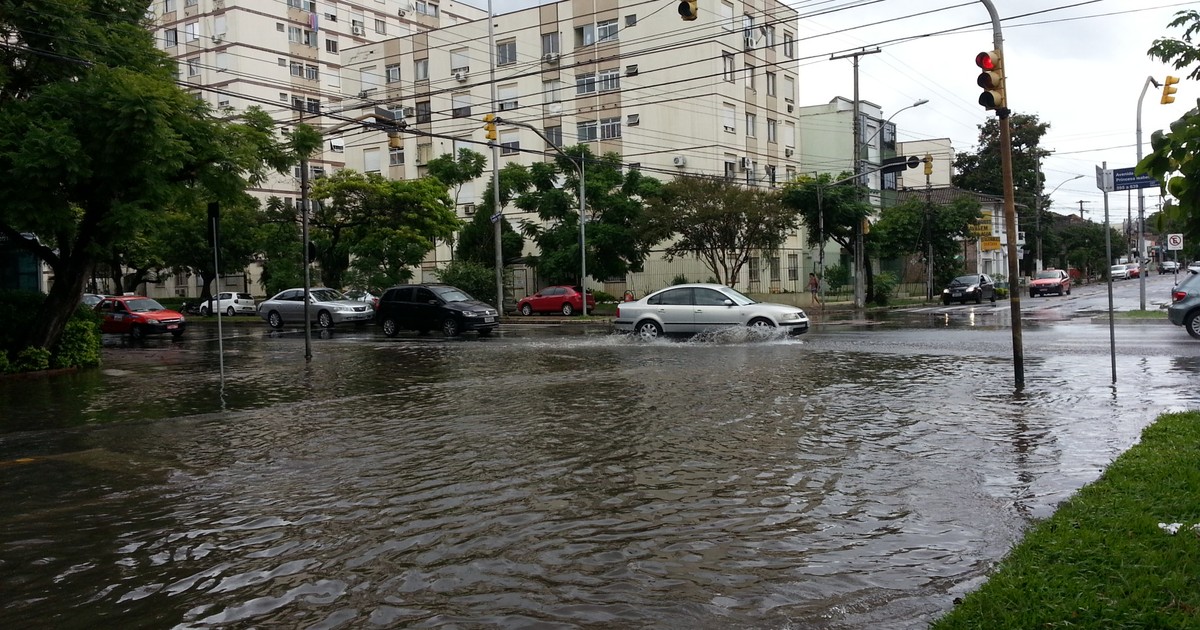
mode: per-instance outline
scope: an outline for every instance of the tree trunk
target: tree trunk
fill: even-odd
[[[30,336],[29,345],[53,350],[57,345],[67,324],[75,310],[79,305],[84,286],[91,273],[94,262],[84,254],[81,247],[77,254],[63,261],[62,268],[55,268],[55,280],[46,299],[41,305]]]

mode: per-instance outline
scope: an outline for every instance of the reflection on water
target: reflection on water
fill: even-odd
[[[1026,391],[1012,393],[1006,332],[931,330],[866,337],[861,331],[766,340],[738,332],[705,341],[643,341],[616,335],[453,340],[336,335],[315,345],[315,360],[306,367],[296,336],[247,335],[226,340],[224,401],[214,355],[205,341],[106,350],[106,370],[0,387],[9,433],[0,438],[0,588],[6,595],[0,621],[7,627],[237,627],[812,627],[923,626],[984,574],[1026,526],[1091,478],[1161,410],[1197,404],[1188,383],[1200,359],[1147,352],[1132,363],[1129,385],[1116,388],[1064,352],[1030,353]],[[67,429],[30,431],[48,416]]]

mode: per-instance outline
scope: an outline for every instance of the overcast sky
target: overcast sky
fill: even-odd
[[[1103,218],[1103,195],[1095,186],[1095,167],[1107,160],[1110,169],[1136,165],[1137,100],[1149,75],[1161,82],[1167,74],[1183,78],[1184,74],[1145,55],[1156,37],[1179,37],[1183,30],[1166,28],[1176,12],[1197,7],[1197,3],[1162,0],[992,0],[1002,21],[1009,105],[1015,113],[1032,113],[1051,126],[1041,146],[1056,152],[1043,162],[1047,192],[1062,184],[1053,197],[1053,212],[1078,214],[1081,200],[1087,217],[1097,221]],[[899,139],[950,138],[957,152],[977,149],[978,128],[991,114],[978,105],[976,53],[992,49],[993,32],[984,3],[967,0],[916,2],[909,0],[804,0],[789,3],[798,13],[799,105],[812,105],[854,95],[851,60],[830,60],[830,56],[857,49],[879,47],[881,52],[860,57],[860,98],[879,105],[898,127]],[[1142,105],[1143,152],[1148,152],[1151,132],[1167,126],[1197,104],[1200,87],[1186,80],[1178,84],[1175,104],[1160,105],[1161,90],[1150,86]],[[1108,195],[1113,223],[1124,219],[1130,203],[1125,192]],[[494,0],[492,9],[499,14],[540,4],[547,0]],[[1157,188],[1145,189],[1147,214],[1160,203]],[[922,98],[931,101],[924,106],[896,112]],[[701,12],[718,0],[700,0]],[[486,8],[487,0],[468,0],[472,4]],[[1136,193],[1131,202],[1136,215]]]

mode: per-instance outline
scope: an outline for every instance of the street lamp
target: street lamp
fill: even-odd
[[[1042,213],[1040,201],[1035,209],[1035,226],[1036,238],[1035,271],[1041,271],[1042,265],[1042,234],[1040,230],[1040,217]],[[1084,177],[1084,175],[1080,174],[1065,180],[1053,188],[1050,193],[1044,195],[1044,199],[1049,199],[1060,187],[1067,183]]]

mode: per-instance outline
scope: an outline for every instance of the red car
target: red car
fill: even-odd
[[[1057,295],[1070,295],[1071,291],[1072,280],[1066,271],[1060,269],[1048,268],[1040,272],[1029,284],[1029,294],[1031,298],[1040,295],[1047,295],[1053,293]]]
[[[527,316],[537,312],[558,312],[568,316],[583,309],[583,299],[580,287],[576,287],[564,285],[557,285],[544,288],[533,295],[522,298],[518,303],[517,308],[522,314]],[[595,307],[595,298],[590,292],[586,295],[588,311],[591,312]]]
[[[93,309],[102,317],[100,328],[102,333],[127,334],[136,339],[140,339],[147,335],[168,333],[178,340],[184,332],[186,325],[185,317],[179,312],[166,309],[155,300],[142,296],[116,296],[103,298]]]

